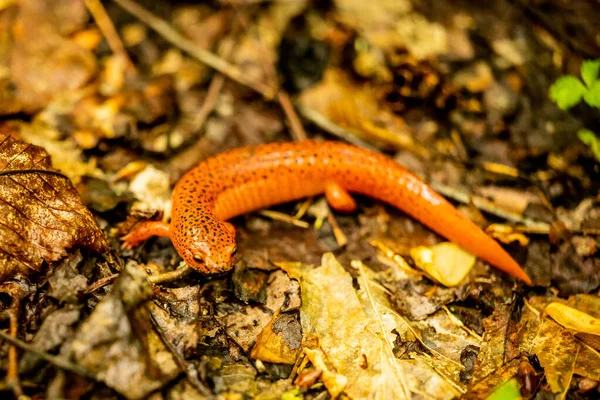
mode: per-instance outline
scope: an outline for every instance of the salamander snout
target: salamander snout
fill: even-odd
[[[230,271],[233,267],[236,252],[235,231],[232,225],[226,222],[221,222],[222,226],[219,226],[215,231],[208,234],[201,235],[188,235],[185,241],[174,241],[175,247],[188,266],[205,274],[218,274]],[[193,240],[189,240],[189,236],[193,236]],[[177,247],[177,242],[182,244]]]

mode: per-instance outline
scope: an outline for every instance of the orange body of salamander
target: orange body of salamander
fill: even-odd
[[[245,213],[274,205],[324,193],[331,207],[339,211],[352,211],[357,206],[349,193],[356,193],[375,198],[398,208],[421,222],[436,232],[501,270],[530,284],[530,279],[513,258],[495,241],[444,198],[406,169],[386,156],[339,142],[326,141],[322,142],[308,140],[294,143],[274,143],[239,148],[208,159],[185,174],[176,185],[173,192],[172,216],[170,224],[157,221],[144,222],[123,238],[123,247],[130,248],[155,235],[169,237],[177,251],[189,266],[205,273],[219,273],[231,270],[235,251],[235,229],[226,220]]]

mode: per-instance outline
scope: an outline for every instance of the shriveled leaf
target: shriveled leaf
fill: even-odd
[[[450,287],[457,286],[468,274],[475,264],[476,258],[456,244],[449,242],[444,242],[428,247],[422,246],[411,249],[410,253],[417,266],[426,272],[439,282],[446,286]]]
[[[52,168],[50,158],[44,149],[17,140],[5,133],[0,139],[0,281],[5,280],[17,274],[27,275],[34,271],[38,271],[44,261],[50,263],[60,260],[67,255],[67,250],[76,246],[84,246],[100,253],[108,251],[108,245],[103,234],[89,210],[83,206],[79,195],[69,180]]]
[[[600,108],[600,80],[596,80],[598,81],[593,82],[589,88],[583,95],[585,102],[589,105],[593,107]]]
[[[581,75],[584,82],[588,87],[591,87],[593,83],[597,80],[600,69],[600,60],[587,60],[582,63],[581,68]]]
[[[546,374],[546,379],[553,393],[565,393],[568,389],[573,376],[573,373],[580,348],[580,345],[570,332],[563,329],[560,325],[547,318],[541,325],[531,353],[536,354]]]
[[[251,352],[251,358],[273,363],[286,364],[294,364],[301,345],[302,335],[301,328],[297,317],[293,314],[281,314],[277,312],[267,326],[266,325],[256,339],[256,343]]]
[[[564,110],[572,107],[578,103],[586,91],[586,89],[582,82],[577,77],[570,75],[559,78],[550,88],[549,95],[552,100],[557,103],[558,107]]]
[[[600,319],[595,318],[588,314],[563,304],[555,302],[551,303],[545,308],[544,313],[548,315],[565,328],[585,333],[600,335]]]
[[[173,357],[156,331],[152,329],[148,309],[145,304],[152,294],[145,271],[134,262],[129,262],[114,283],[113,291],[99,303],[91,314],[79,327],[71,344],[71,356],[79,364],[96,375],[97,379],[129,399],[145,399],[152,392],[161,387],[179,374],[179,369]]]

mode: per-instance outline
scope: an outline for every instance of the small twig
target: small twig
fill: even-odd
[[[333,214],[330,209],[330,211],[327,216],[329,224],[332,226],[334,236],[338,245],[338,246],[343,247],[347,244],[348,240],[346,236],[341,229],[338,224]]]
[[[23,392],[18,373],[18,356],[17,349],[14,345],[9,347],[8,354],[8,365],[6,379],[10,387],[11,387],[16,398],[18,398],[23,395]],[[20,302],[18,299],[14,299],[14,304],[8,312],[10,332],[11,337],[16,339],[18,334],[18,317],[20,306]]]
[[[294,217],[295,219],[300,220],[306,213],[308,211],[314,200],[314,198],[313,197],[309,197],[302,203],[295,216]]]
[[[107,42],[113,53],[124,60],[132,71],[135,71],[135,67],[128,54],[114,26],[101,2],[98,0],[85,0],[85,4],[105,38],[106,38]]]
[[[471,203],[477,208],[489,213],[510,221],[523,224],[531,229],[535,228],[537,232],[549,232],[550,225],[546,223],[532,220],[524,217],[520,215],[497,207],[491,202],[478,196],[474,196],[460,190],[444,185],[438,183],[430,182],[431,187],[443,195],[453,199],[456,201],[467,204]]]
[[[205,123],[209,115],[213,111],[218,99],[220,93],[223,87],[225,82],[225,77],[221,74],[216,74],[211,81],[208,88],[206,97],[196,116],[193,121],[194,127],[197,130],[201,128]]]
[[[215,397],[210,388],[203,382],[199,379],[197,370],[194,364],[187,362],[179,353],[176,347],[168,340],[161,327],[152,313],[150,311],[150,318],[155,329],[164,345],[169,349],[179,367],[185,374],[189,381],[198,391],[202,395],[210,399]]]
[[[458,326],[470,335],[474,337],[477,341],[481,343],[484,339],[478,334],[468,327],[457,317],[450,311],[446,305],[445,305],[441,307],[446,313],[452,322]]]
[[[153,284],[176,281],[188,275],[193,271],[188,265],[183,262],[181,262],[178,268],[172,271],[162,273],[158,275],[148,276],[148,281]]]
[[[298,141],[307,140],[307,135],[301,122],[287,93],[282,91],[280,91],[277,97],[282,108],[290,124],[291,132],[294,140]]]
[[[132,14],[158,33],[166,40],[176,47],[186,52],[199,61],[222,73],[229,78],[259,93],[267,99],[272,100],[275,95],[274,89],[262,83],[253,81],[247,78],[238,68],[209,51],[203,49],[199,47],[193,42],[173,29],[167,22],[151,13],[133,1],[129,0],[113,0],[127,11]]]
[[[120,275],[118,274],[113,274],[103,278],[102,278],[95,282],[86,289],[83,293],[86,295],[90,294],[111,283]]]
[[[9,343],[23,350],[30,352],[47,361],[57,367],[66,371],[68,371],[95,381],[96,379],[92,373],[85,369],[74,364],[62,357],[49,354],[31,345],[16,338],[14,338],[10,335],[2,330],[0,330],[0,337]]]
[[[271,210],[261,210],[259,213],[264,216],[270,218],[274,220],[285,222],[302,228],[309,228],[310,225],[306,222],[298,219],[293,216],[288,215],[283,213]]]

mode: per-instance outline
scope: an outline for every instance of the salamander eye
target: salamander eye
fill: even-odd
[[[205,262],[204,261],[203,257],[199,254],[193,254],[193,260],[199,263]]]
[[[234,247],[231,253],[231,257],[232,256],[236,255],[237,251],[237,247],[238,246]]]

